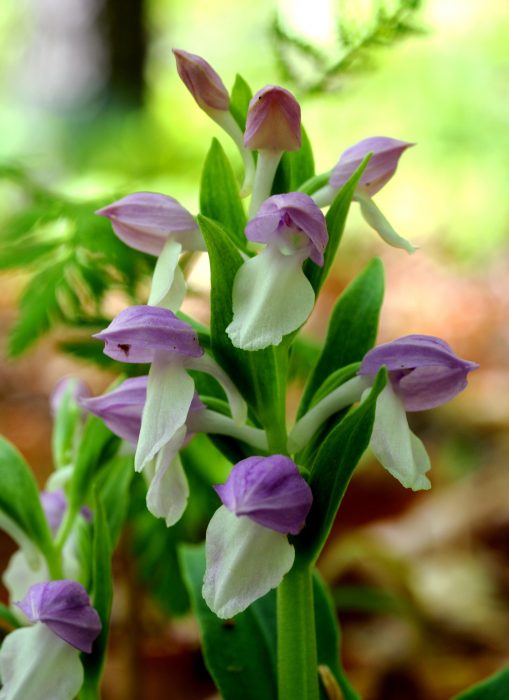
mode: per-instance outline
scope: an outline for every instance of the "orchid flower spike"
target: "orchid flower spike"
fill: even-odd
[[[281,454],[267,457],[254,456],[243,460],[234,467],[226,483],[215,488],[223,504],[212,517],[206,533],[206,569],[202,593],[209,607],[219,618],[229,618],[243,611],[253,602],[278,586],[284,576],[292,567],[295,555],[294,548],[288,541],[287,534],[297,535],[303,527],[312,503],[312,494],[310,488],[291,459]]]
[[[293,192],[270,197],[263,204],[255,218],[248,222],[245,232],[249,240],[267,244],[266,248],[258,255],[246,261],[238,270],[233,284],[233,319],[226,331],[234,346],[247,350],[257,350],[280,343],[283,337],[300,327],[307,319],[314,306],[314,291],[302,268],[303,261],[308,257],[319,265],[323,265],[323,255],[328,239],[328,235],[324,215],[307,194]]]
[[[146,390],[146,400],[144,405],[135,458],[135,469],[140,471],[151,462],[179,431],[184,428],[194,395],[194,382],[187,370],[192,369],[208,373],[215,377],[224,389],[230,404],[233,418],[239,425],[245,422],[247,409],[244,401],[230,379],[211,357],[206,356],[199,344],[197,335],[191,326],[177,318],[170,310],[151,306],[133,306],[122,311],[112,322],[108,328],[93,336],[105,342],[104,354],[122,362],[137,363],[151,363]]]
[[[255,94],[249,104],[244,139],[245,146],[252,150],[258,150],[258,157],[254,184],[249,213],[250,217],[255,216],[264,200],[268,198],[271,192],[274,178],[280,159],[285,151],[299,150],[301,143],[301,112],[299,104],[291,93],[287,90],[278,86],[268,85]]]
[[[182,303],[185,293],[185,281],[178,262],[181,251],[206,251],[206,246],[200,231],[192,215],[173,198],[165,195],[147,192],[139,192],[127,196],[97,211],[97,214],[110,219],[114,231],[119,238],[130,247],[158,257],[153,276],[149,304],[164,307],[176,311]]]
[[[98,613],[91,605],[88,595],[83,587],[75,581],[62,580],[40,583],[32,586],[23,600],[17,604],[32,626],[15,630],[6,637],[0,651],[0,673],[2,680],[1,698],[8,700],[49,700],[74,700],[83,684],[84,675],[79,652],[91,653],[93,642],[101,632],[101,623]]]
[[[313,407],[294,427],[289,436],[289,449],[296,451],[302,448],[326,419],[338,411],[365,397],[378,371],[383,365],[387,368],[389,381],[377,399],[375,420],[370,444],[375,455],[382,465],[404,486],[413,490],[430,489],[431,483],[425,475],[430,468],[430,462],[423,443],[409,428],[406,413],[431,409],[446,403],[452,399],[466,387],[468,374],[477,368],[479,364],[459,358],[445,341],[432,336],[422,335],[409,335],[378,346],[366,354],[356,376],[345,383]]]
[[[332,171],[329,182],[326,186],[314,193],[313,198],[319,207],[326,206],[332,202],[339,190],[355,172],[368,154],[372,155],[357,186],[353,199],[359,202],[362,214],[367,223],[374,228],[384,241],[394,247],[401,248],[412,254],[416,249],[410,242],[398,235],[371,198],[391,179],[395,172],[400,158],[404,151],[416,144],[385,137],[369,137],[348,148],[341,156],[337,164]]]
[[[254,161],[251,153],[244,147],[242,131],[230,111],[230,96],[221,78],[208,62],[199,56],[180,49],[172,49],[175,57],[178,74],[200,108],[208,114],[234,141],[244,162],[245,172],[241,195],[246,196],[251,189],[254,176]]]

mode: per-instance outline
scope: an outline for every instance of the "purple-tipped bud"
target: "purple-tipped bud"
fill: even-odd
[[[395,173],[400,157],[405,150],[415,144],[385,137],[370,137],[361,141],[344,151],[332,172],[329,183],[334,188],[340,189],[357,169],[367,154],[371,152],[373,154],[366,167],[358,185],[370,196],[376,194],[391,178]]]
[[[252,150],[268,149],[275,151],[291,151],[299,149],[301,145],[301,113],[300,106],[294,96],[287,90],[277,86],[268,85],[256,93],[249,103],[244,141],[245,146]]]
[[[323,254],[328,241],[328,234],[324,215],[310,197],[304,193],[292,192],[287,194],[274,195],[267,199],[260,208],[257,215],[247,224],[245,231],[246,236],[249,240],[262,243],[276,242],[280,248],[285,248],[291,252],[307,248],[309,257],[318,265],[323,265],[324,260]]]
[[[102,625],[97,611],[91,606],[89,596],[81,584],[70,580],[59,580],[32,585],[22,601],[16,604],[32,623],[40,622],[44,623],[59,637],[72,646],[86,653],[91,653],[93,643],[101,631]]]
[[[65,393],[70,389],[73,400],[79,403],[80,399],[90,396],[90,390],[86,384],[77,378],[71,377],[65,377],[57,383],[50,397],[50,407],[52,415],[56,415],[60,404]]]
[[[115,360],[130,363],[152,363],[156,353],[167,353],[171,355],[182,355],[192,357],[199,357],[204,353],[199,344],[197,334],[190,325],[178,319],[174,313],[164,308],[142,305],[127,308],[118,314],[106,329],[92,336],[105,342],[104,353]]]
[[[97,397],[83,399],[80,403],[84,409],[101,418],[112,432],[123,439],[135,445],[138,440],[141,424],[141,419],[146,399],[148,376],[127,379],[112,391]]]
[[[152,255],[160,255],[168,238],[172,236],[185,246],[186,235],[198,230],[197,224],[191,214],[173,198],[162,194],[146,192],[139,192],[127,196],[97,211],[96,214],[110,219],[114,231],[119,238],[130,247]]]
[[[226,508],[238,516],[246,516],[260,525],[284,534],[298,534],[302,528],[312,503],[312,493],[310,487],[300,474],[296,465],[290,458],[282,455],[273,455],[269,457],[251,457],[243,460],[234,466],[225,484],[216,486],[215,489]]]
[[[452,399],[466,387],[468,373],[474,370],[480,365],[459,358],[445,341],[432,336],[420,335],[408,335],[391,342],[380,345],[368,352],[364,358],[358,373],[361,375],[374,376],[383,365],[387,368],[392,387],[403,403],[406,411],[420,411],[430,409],[443,404]]]
[[[207,61],[197,55],[178,49],[173,49],[179,75],[199,106],[206,111],[210,109],[228,112],[230,100],[228,92],[220,77]]]

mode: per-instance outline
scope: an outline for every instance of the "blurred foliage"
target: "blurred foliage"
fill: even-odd
[[[359,4],[348,3],[343,0],[338,2],[337,49],[338,56],[331,64],[329,52],[324,52],[311,43],[289,32],[277,16],[273,28],[277,56],[283,76],[288,80],[293,82],[301,89],[311,92],[320,92],[337,89],[345,73],[373,67],[373,49],[387,47],[407,36],[422,33],[423,29],[416,20],[414,14],[421,8],[422,0],[400,0],[389,3],[384,0],[372,0],[367,12],[359,19]]]

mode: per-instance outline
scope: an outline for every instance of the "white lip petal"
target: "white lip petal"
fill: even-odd
[[[314,306],[314,290],[302,270],[302,254],[285,255],[280,252],[275,245],[269,245],[258,255],[245,262],[238,270],[233,284],[233,320],[226,330],[234,346],[246,350],[257,350],[279,344],[284,336],[299,328],[308,318]]]
[[[164,518],[168,527],[175,524],[181,517],[186,507],[189,494],[189,488],[187,478],[183,469],[178,453],[185,440],[186,434],[186,426],[184,425],[176,432],[174,436],[161,450],[156,458],[155,471],[148,490],[146,500],[148,510],[156,517]]]
[[[156,355],[150,369],[147,390],[147,397],[143,412],[141,427],[135,458],[135,470],[139,471],[167,444],[177,431],[185,423],[194,392],[194,383],[192,379],[187,373],[180,357],[169,359],[165,353]]]
[[[423,444],[418,437],[413,434],[408,425],[405,409],[402,402],[396,395],[388,383],[377,399],[375,420],[370,444],[375,455],[380,462],[402,485],[415,491],[431,488],[431,483],[425,475],[430,468],[430,461]]]
[[[386,243],[393,247],[404,249],[409,253],[415,252],[417,248],[404,238],[398,234],[373,201],[369,196],[358,189],[353,198],[358,201],[360,205],[362,215],[365,220],[380,236]]]
[[[222,506],[216,511],[209,524],[206,536],[206,556],[207,564],[202,593],[207,604],[218,617],[225,619],[232,617],[246,609],[249,605],[272,589],[277,587],[286,573],[292,568],[295,555],[293,546],[289,544],[287,536],[257,524],[247,517],[238,517]]]
[[[15,630],[6,637],[0,651],[0,670],[3,686],[0,692],[1,700],[69,700],[73,700],[77,695],[83,683],[83,669],[79,656],[80,652],[58,637],[43,623],[37,623],[33,626]]]
[[[170,237],[166,242],[162,251],[158,258],[154,270],[150,294],[148,304],[152,306],[159,306],[175,311],[179,309],[185,296],[185,281],[181,270],[178,265],[179,257],[182,250],[182,245]]]

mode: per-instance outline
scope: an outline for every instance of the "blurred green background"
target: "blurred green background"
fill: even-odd
[[[367,456],[354,480],[320,567],[332,587],[344,627],[346,662],[354,682],[368,700],[443,700],[508,662],[509,602],[509,436],[509,196],[509,2],[500,0],[425,0],[421,3],[392,0],[259,0],[255,3],[221,0],[25,0],[0,6],[0,240],[13,218],[31,206],[24,175],[43,188],[83,203],[85,212],[135,190],[153,190],[174,196],[192,212],[197,212],[200,170],[212,137],[218,135],[239,173],[241,164],[228,140],[197,106],[178,78],[170,48],[179,47],[206,57],[230,87],[238,71],[255,91],[267,83],[283,84],[298,96],[319,172],[332,167],[346,147],[370,135],[385,135],[418,143],[403,156],[397,175],[375,199],[396,230],[421,248],[413,257],[382,244],[353,207],[337,263],[305,332],[319,342],[325,333],[329,311],[344,287],[374,254],[383,257],[388,287],[380,328],[381,342],[415,331],[444,337],[461,356],[482,363],[465,392],[448,406],[413,417],[413,425],[426,444],[432,460],[432,493],[409,494]],[[133,571],[124,550],[117,564],[117,600],[105,698],[160,698],[205,698],[214,692],[199,661],[197,633],[190,620],[167,625],[148,603],[135,622],[145,627],[135,643],[128,599],[133,596]],[[57,353],[61,327],[15,362],[5,359],[0,368],[0,430],[27,456],[42,484],[50,469],[50,418],[46,400],[56,381],[69,371],[81,375],[97,394],[111,381],[111,375]],[[24,269],[1,271],[0,330],[3,350],[18,313],[15,308],[29,275]],[[194,268],[186,311],[206,321],[207,262],[203,260]],[[127,303],[125,297],[108,296],[101,312],[110,316]],[[400,24],[390,19],[401,5],[420,8],[402,15]],[[345,43],[367,45],[344,60]],[[373,17],[382,9],[387,20],[381,32]],[[93,245],[104,246],[100,227]]]

